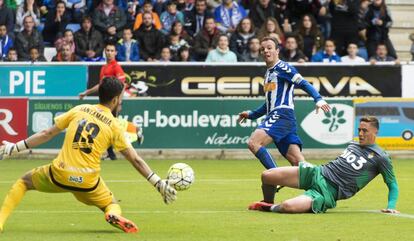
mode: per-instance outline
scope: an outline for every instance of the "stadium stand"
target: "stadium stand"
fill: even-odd
[[[326,1],[316,0],[305,2],[294,0],[272,0],[266,9],[261,9],[259,5],[246,4],[247,1],[235,0],[236,5],[246,10],[246,15],[252,17],[256,32],[255,36],[260,38],[259,29],[264,28],[267,22],[266,17],[275,17],[271,20],[276,20],[277,29],[281,28],[281,37],[282,47],[284,47],[284,35],[298,32],[299,21],[304,14],[309,14],[316,18],[318,31],[324,35],[319,39],[337,39],[337,47],[342,35],[347,36],[350,34],[338,33],[338,27],[335,31],[336,18],[343,16],[342,11],[354,11],[351,19],[360,18],[359,22],[368,20],[361,20],[363,15],[358,6],[353,6],[353,10],[349,10],[346,6],[348,2],[344,0],[332,1],[328,5]],[[409,37],[414,31],[414,22],[410,21],[412,12],[414,11],[414,1],[408,0],[384,0],[387,11],[391,17],[393,22],[389,32],[389,36],[398,56],[398,60],[403,61],[408,61],[412,58],[410,50],[412,42]],[[82,11],[82,15],[89,15],[94,19],[92,28],[103,32],[104,41],[112,41],[116,43],[121,37],[121,31],[124,25],[119,25],[115,35],[108,37],[102,26],[109,27],[114,23],[124,22],[124,15],[116,12],[122,11],[131,18],[129,23],[125,26],[133,28],[132,20],[143,11],[142,7],[143,3],[138,5],[132,5],[127,8],[122,8],[120,3],[126,4],[131,1],[115,0],[113,4],[111,0],[107,1],[98,6],[105,7],[108,11],[108,17],[100,18],[96,16],[97,7],[91,6],[87,4],[88,8],[87,11]],[[182,27],[187,30],[188,16],[195,13],[196,4],[192,1],[186,0],[184,5],[173,0],[166,0],[162,6],[154,5],[154,9],[158,11],[167,11],[167,7],[175,4],[182,16],[186,16]],[[38,11],[40,23],[37,27],[38,31],[46,35],[44,26],[52,23],[62,25],[61,20],[48,16],[55,11],[56,6],[39,2]],[[317,49],[312,49],[310,54],[309,47],[306,52],[303,46],[310,46],[305,38],[302,44],[299,35],[298,46],[307,56],[307,61],[312,60],[311,55],[322,49],[323,44],[318,45]],[[71,20],[67,25],[65,29],[70,29],[75,33],[80,29],[79,17]],[[190,43],[189,47],[191,58],[201,62],[205,60],[197,58],[194,43]],[[14,25],[15,32],[10,35],[17,35],[17,29],[24,28],[20,22],[22,20],[18,13]],[[223,5],[219,5],[215,7],[208,4],[209,8],[208,11],[211,16],[214,12],[223,11]],[[170,37],[173,33],[167,31],[163,37],[165,42],[162,47],[171,45]],[[356,40],[344,40],[345,46],[341,45],[341,50],[337,48],[337,54],[344,56],[347,42]],[[184,35],[195,38],[195,33],[180,33],[180,39],[175,42],[180,42]],[[51,50],[47,49],[48,52],[39,51],[41,55],[45,55],[49,61]],[[218,29],[223,29],[223,23],[216,16],[217,26]],[[46,47],[53,45],[53,39],[44,39]],[[0,10],[4,12],[9,8],[14,11],[12,6],[6,6],[4,3]],[[253,36],[240,36],[245,44]],[[363,41],[359,41],[358,46],[360,49],[365,50]],[[23,5],[25,0],[18,7],[19,11],[26,11]],[[0,18],[0,24],[9,24],[4,18]],[[238,33],[226,32],[230,39],[232,35]],[[266,5],[269,0],[261,0],[261,3]],[[61,33],[51,37],[56,39],[60,37]],[[366,54],[360,53],[361,57],[368,59]],[[142,41],[138,39],[140,46],[146,45]],[[94,59],[102,60],[101,56],[94,56]],[[372,4],[380,1],[367,0]],[[195,17],[195,19],[204,20],[204,17],[199,18]],[[326,30],[328,26],[331,26],[331,30]],[[372,54],[372,46],[368,52]],[[96,1],[96,6],[102,1]],[[136,39],[136,29],[133,34]],[[356,15],[354,10],[359,11]],[[134,6],[136,9],[129,9]],[[133,12],[135,16],[130,16]],[[18,59],[23,59],[21,55]]]
[[[396,49],[398,55],[401,60],[406,61],[411,60],[411,55],[410,50],[411,46],[411,42],[409,39],[409,35],[414,32],[414,22],[412,19],[412,14],[414,11],[414,1],[410,0],[388,0],[387,3],[391,11],[391,13],[394,23],[390,31],[390,37]]]

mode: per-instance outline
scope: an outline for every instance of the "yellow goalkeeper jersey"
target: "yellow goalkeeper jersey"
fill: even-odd
[[[98,184],[100,175],[100,160],[101,156],[111,144],[117,150],[123,150],[131,146],[124,136],[124,132],[119,123],[118,119],[114,118],[109,108],[102,105],[92,105],[86,104],[77,106],[65,113],[55,118],[55,125],[60,129],[66,129],[63,146],[57,157],[53,162],[51,168],[51,177],[53,182],[58,185],[66,188],[78,190],[91,190]]]

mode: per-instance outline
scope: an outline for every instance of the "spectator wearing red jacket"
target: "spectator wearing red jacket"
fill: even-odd
[[[104,77],[114,77],[118,78],[121,82],[125,83],[125,74],[123,70],[120,65],[119,65],[115,59],[117,53],[116,48],[116,46],[112,43],[108,43],[105,48],[106,62],[106,64],[102,66],[100,73],[99,83]],[[99,88],[99,84],[97,84],[90,88],[79,94],[79,98],[82,99],[87,96],[94,93],[97,93]]]

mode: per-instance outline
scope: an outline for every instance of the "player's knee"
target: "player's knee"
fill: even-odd
[[[292,157],[288,158],[290,157],[287,158],[291,165],[294,166],[298,166],[300,161],[302,161],[297,158],[293,156]]]
[[[274,183],[273,184],[271,180],[277,179],[277,173],[272,172],[269,170],[265,170],[264,172],[263,170],[261,177],[263,185],[264,184],[265,184],[278,185]]]
[[[251,138],[250,138],[248,142],[248,146],[249,150],[253,153],[256,153],[260,147],[260,145],[255,141]]]
[[[295,211],[295,205],[290,201],[285,201],[280,204],[280,208],[281,212],[290,213],[294,213]]]
[[[267,171],[263,171],[261,175],[261,177],[262,183],[267,184],[268,178],[268,176]]]
[[[297,150],[293,151],[289,150],[286,154],[286,159],[290,162],[292,166],[298,166],[300,161],[304,161],[305,160],[300,150]]]
[[[23,181],[27,189],[27,190],[31,190],[35,189],[34,185],[33,184],[32,178],[32,174],[31,172],[27,172],[26,174],[21,177],[21,178]]]

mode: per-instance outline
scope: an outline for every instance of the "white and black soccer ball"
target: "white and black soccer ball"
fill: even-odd
[[[169,168],[167,177],[168,181],[177,191],[181,191],[189,189],[192,184],[195,180],[195,177],[193,169],[188,165],[184,163],[175,163]]]

